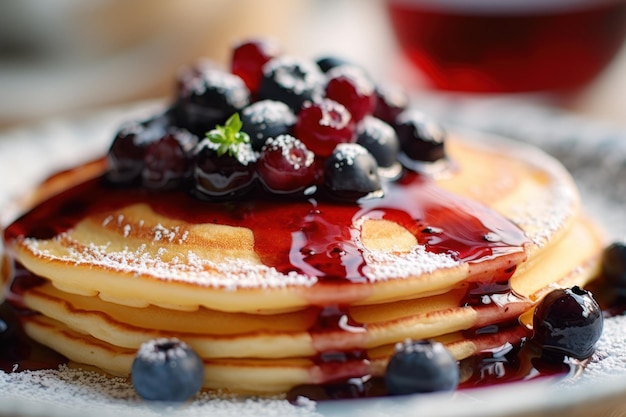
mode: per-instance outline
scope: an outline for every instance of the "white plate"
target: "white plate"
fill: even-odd
[[[44,416],[53,417],[84,416],[86,412],[92,417],[197,416],[332,416],[387,417],[428,416],[477,416],[584,415],[615,416],[626,415],[626,405],[622,405],[626,384],[626,317],[606,320],[604,334],[591,363],[579,377],[557,382],[550,380],[522,382],[481,389],[466,390],[453,393],[377,399],[307,403],[297,407],[280,400],[266,399],[236,401],[201,396],[196,402],[175,408],[165,408],[141,402],[126,382],[75,370],[26,372],[8,374],[0,372],[0,415],[25,417]],[[114,110],[74,120],[53,121],[0,134],[0,207],[4,207],[5,222],[10,214],[10,201],[51,172],[103,154],[107,149],[118,124],[126,119],[154,112],[161,103],[145,103],[134,107]],[[588,138],[555,138],[543,143],[545,149],[563,158],[581,186],[586,205],[615,237],[626,235],[626,222],[621,222],[626,201],[626,162],[626,140]]]

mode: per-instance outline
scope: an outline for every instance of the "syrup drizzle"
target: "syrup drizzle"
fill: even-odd
[[[527,240],[521,230],[499,214],[476,202],[451,194],[440,188],[432,181],[412,172],[407,172],[399,181],[387,183],[384,198],[366,199],[356,204],[344,204],[313,197],[307,200],[291,201],[287,204],[257,192],[249,198],[218,202],[201,202],[183,192],[151,193],[140,188],[118,189],[107,187],[102,179],[98,178],[69,189],[38,206],[5,229],[4,238],[6,242],[22,237],[51,238],[69,229],[89,214],[111,210],[135,203],[148,203],[157,213],[192,223],[215,223],[248,228],[253,231],[256,251],[263,263],[284,273],[295,272],[316,276],[322,282],[366,283],[368,274],[362,251],[355,243],[358,237],[357,220],[365,218],[390,220],[404,227],[430,252],[449,255],[457,261],[473,263],[522,252]],[[494,277],[499,281],[508,279],[513,269]]]

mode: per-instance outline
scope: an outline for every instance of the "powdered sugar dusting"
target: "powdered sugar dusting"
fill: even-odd
[[[400,254],[396,253],[380,251],[369,251],[364,254],[368,267],[366,274],[368,279],[373,282],[387,280],[391,277],[396,278],[403,278],[427,274],[431,273],[437,270],[456,267],[461,264],[447,254],[439,254],[428,252],[424,245],[418,245],[409,252]]]
[[[194,417],[207,416],[238,417],[278,416],[291,417],[316,417],[321,415],[315,411],[315,403],[309,401],[301,406],[292,405],[286,401],[278,398],[242,398],[205,392],[198,394],[192,402],[175,406],[171,405],[148,403],[141,400],[126,379],[110,377],[97,373],[61,366],[58,370],[27,371],[19,373],[0,373],[0,386],[3,390],[0,394],[0,413],[10,413],[20,411],[19,404],[28,403],[28,415],[73,416],[95,415],[99,417],[114,416],[152,417],[167,415],[174,415],[178,417]]]
[[[566,225],[568,219],[570,219],[578,198],[576,192],[571,188],[555,185],[546,190],[545,196],[538,197],[535,201],[531,201],[524,205],[518,205],[512,208],[511,220],[525,230],[527,237],[533,241],[533,243],[541,247],[548,243],[549,239]]]
[[[166,262],[159,257],[152,257],[144,244],[135,249],[125,248],[120,251],[114,251],[106,245],[98,245],[92,244],[84,246],[64,233],[53,238],[67,248],[67,255],[55,256],[40,246],[40,241],[30,238],[24,239],[23,243],[33,254],[44,259],[59,260],[76,265],[87,265],[140,276],[148,276],[167,281],[187,282],[206,287],[223,288],[229,290],[235,290],[239,288],[282,288],[290,286],[310,286],[315,284],[317,278],[293,272],[282,274],[274,268],[237,259],[226,259],[218,263],[202,258],[190,250],[185,258],[174,258]]]

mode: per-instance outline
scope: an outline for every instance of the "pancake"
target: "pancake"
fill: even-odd
[[[27,335],[78,363],[95,366],[114,375],[128,375],[136,351],[142,342],[159,337],[176,337],[189,343],[205,362],[206,388],[243,392],[282,393],[299,384],[318,384],[367,374],[381,375],[394,344],[407,338],[442,340],[458,360],[510,343],[517,343],[528,335],[529,322],[518,323],[548,291],[560,287],[583,286],[595,277],[603,238],[595,224],[583,215],[574,182],[558,163],[535,149],[503,140],[452,135],[448,141],[449,167],[434,178],[412,177],[389,186],[382,198],[353,205],[276,200],[239,202],[252,220],[241,220],[241,213],[228,202],[195,202],[182,193],[155,194],[109,188],[101,182],[98,161],[62,174],[42,184],[31,201],[35,207],[5,230],[7,254],[2,280],[14,282],[8,299],[17,306],[39,313],[20,317]],[[303,218],[310,217],[312,204],[319,213],[339,211],[332,219],[346,241],[330,241],[344,252],[331,266],[358,261],[357,266],[343,267],[341,276],[317,270],[312,262],[296,259],[286,271],[280,260],[302,248]],[[476,330],[495,325],[497,331],[482,335]],[[340,362],[323,359],[338,353],[345,356]],[[274,240],[267,250],[259,240]]]

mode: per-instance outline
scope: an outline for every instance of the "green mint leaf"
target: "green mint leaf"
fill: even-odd
[[[235,113],[229,117],[224,126],[218,125],[206,134],[206,138],[216,145],[216,151],[219,157],[227,153],[232,157],[237,157],[237,153],[240,144],[245,144],[250,142],[250,137],[244,132],[240,132],[243,124],[238,113]]]
[[[226,122],[226,126],[227,126],[235,133],[239,132],[243,126],[243,124],[238,113],[234,113],[234,114],[229,117],[229,118]]]

